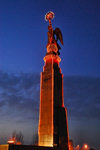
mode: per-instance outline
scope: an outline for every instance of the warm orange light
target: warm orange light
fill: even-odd
[[[8,144],[15,144],[16,143],[16,139],[15,138],[11,138],[8,140]]]
[[[83,146],[86,148],[87,148],[87,145]]]
[[[19,141],[15,143],[17,144],[15,145],[21,145],[23,144]]]
[[[61,58],[59,56],[51,54],[47,55],[44,57],[44,62],[47,62],[47,60],[51,62],[53,59],[53,62],[59,63],[61,60]]]
[[[48,119],[48,125],[50,122],[51,126],[51,127],[48,128],[48,126],[46,127],[45,125],[45,131],[44,128],[40,125],[43,124],[46,122],[47,122],[47,120],[44,120],[44,123],[42,117],[41,118],[43,111],[43,109],[41,109],[43,106],[44,94],[42,90],[43,82],[44,82],[43,79],[43,73],[41,73],[41,80],[40,87],[41,85],[40,90],[40,109],[39,124],[39,128],[38,132],[39,140],[38,145],[40,146],[44,146],[53,147],[53,129],[54,131],[53,126],[53,104],[54,106],[53,101],[53,85],[54,87],[53,82],[53,78],[52,76],[51,87],[52,85],[51,89],[52,89],[51,93],[50,97],[51,95],[51,116],[50,120]],[[51,75],[53,76],[53,66],[54,62],[53,58],[48,59],[50,58],[48,58],[47,63],[50,59],[50,62],[52,66],[51,69],[52,67],[51,73],[52,71]]]
[[[85,143],[84,148],[88,148],[87,143],[86,145]]]
[[[8,144],[15,144],[15,141],[13,140],[8,140]]]

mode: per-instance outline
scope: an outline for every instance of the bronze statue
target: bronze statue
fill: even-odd
[[[58,39],[60,41],[63,46],[63,39],[61,31],[59,28],[57,28],[54,30],[53,30],[51,22],[51,19],[55,18],[54,17],[54,13],[50,11],[51,12],[48,12],[45,16],[45,20],[48,21],[49,21],[48,32],[48,40],[47,47],[49,43],[50,44],[55,43],[57,46],[58,50],[57,54],[58,53],[59,56],[60,54],[59,50],[61,49],[61,48],[57,42],[58,42]]]

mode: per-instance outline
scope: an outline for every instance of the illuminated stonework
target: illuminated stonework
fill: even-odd
[[[64,106],[63,89],[63,76],[60,69],[59,64],[61,60],[59,56],[60,54],[59,50],[61,49],[58,43],[58,41],[59,39],[61,43],[63,46],[63,39],[62,34],[59,28],[57,28],[54,30],[53,31],[51,20],[52,19],[54,18],[54,13],[52,12],[48,12],[45,17],[48,22],[49,20],[48,33],[47,52],[45,57],[44,58],[44,63],[43,72],[41,73],[41,77],[40,82],[41,80],[40,87],[40,113],[39,118],[38,137],[38,145],[41,146],[53,147],[55,146],[59,147],[59,150],[69,150],[69,142],[68,131],[67,116],[67,112]]]
[[[56,45],[57,44],[51,44],[47,45],[47,51],[48,53],[53,51],[53,52],[57,53],[58,49]]]
[[[38,135],[39,139],[38,144],[40,146],[48,146],[53,147],[53,146],[66,147],[66,150],[68,149],[68,133],[67,116],[67,112],[65,108],[64,109],[63,90],[63,76],[61,72],[61,70],[59,66],[59,63],[61,60],[59,56],[57,54],[53,53],[54,50],[52,46],[51,46],[47,46],[50,47],[50,52],[47,48],[47,53],[44,59],[45,64],[43,68],[43,72],[41,74],[40,93],[40,109],[39,124]],[[52,47],[52,50],[51,48]]]

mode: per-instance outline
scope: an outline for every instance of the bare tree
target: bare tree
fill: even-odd
[[[15,144],[19,144],[20,145],[24,143],[24,142],[23,138],[24,140],[23,136],[24,137],[21,131],[18,133],[15,131],[13,131],[12,135],[12,139],[16,140],[15,141]]]

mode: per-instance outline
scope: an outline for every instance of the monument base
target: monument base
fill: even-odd
[[[4,145],[0,145],[0,150],[64,150],[58,147],[46,147],[42,146],[30,145],[11,145],[8,144]],[[67,149],[66,148],[66,150],[67,150]]]

